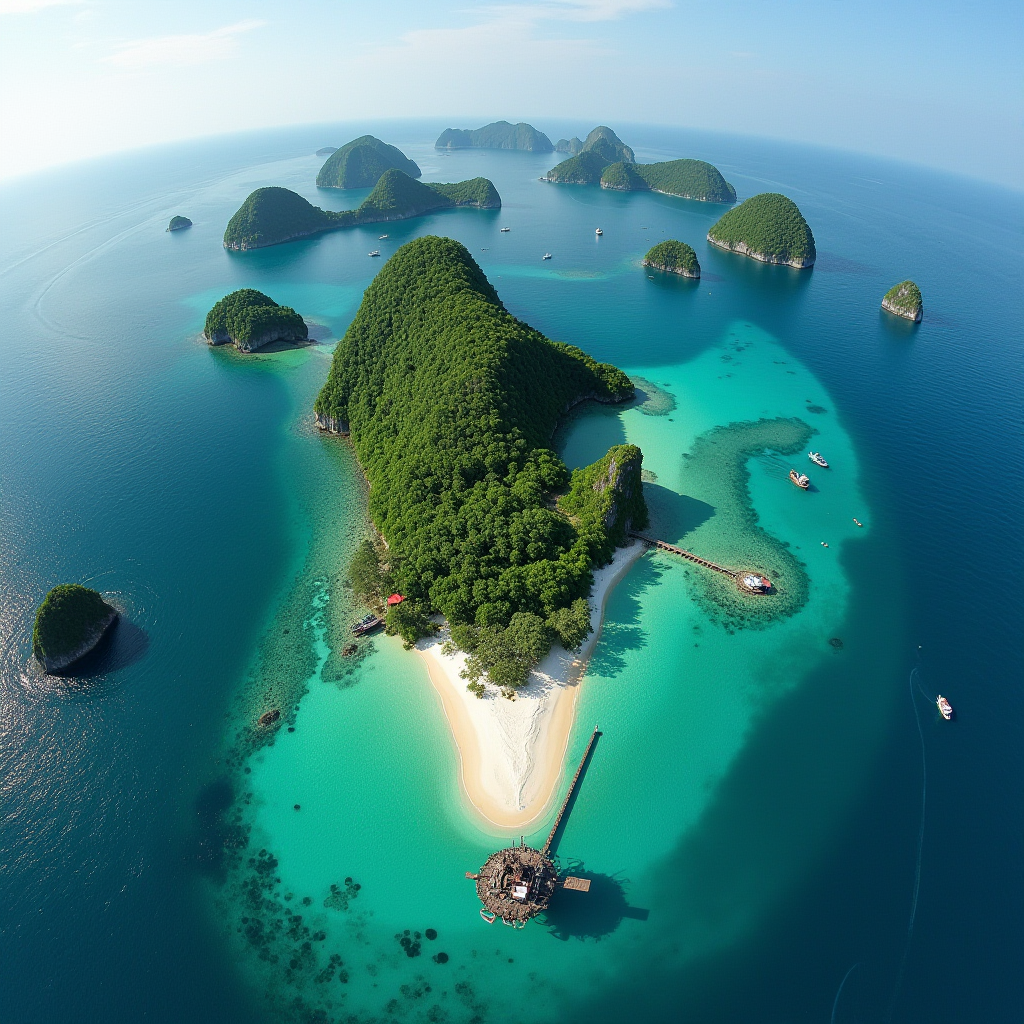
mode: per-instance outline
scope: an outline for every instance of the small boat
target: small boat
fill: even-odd
[[[953,716],[953,708],[945,697],[941,695],[939,695],[936,700],[936,705],[945,720],[951,720]]]
[[[379,236],[379,240],[389,239],[389,234],[383,234]]]
[[[486,911],[481,908],[479,912],[482,919],[489,924],[493,924],[495,921],[497,916],[495,913]]]
[[[595,234],[598,236],[602,236],[604,232],[602,231],[604,230],[599,227],[595,230]]]
[[[370,257],[379,257],[381,254],[379,250],[375,250],[368,253],[369,258]]]
[[[383,619],[375,615],[369,615],[358,623],[353,626],[351,631],[354,636],[363,636],[384,625]]]
[[[544,260],[548,260],[552,258],[552,254],[548,253],[545,253],[542,258]]]
[[[805,490],[809,488],[810,484],[810,480],[806,475],[800,474],[794,469],[791,469],[789,473],[790,480],[797,486]]]
[[[273,709],[265,712],[258,718],[258,725],[263,728],[266,728],[280,720],[281,714],[280,709]]]
[[[854,517],[853,522],[859,527],[863,527],[863,525],[859,520]]]
[[[820,542],[822,547],[827,548],[829,547],[828,543],[823,541],[821,542]]]
[[[511,228],[507,227],[502,227],[501,229],[500,227],[500,232],[505,233],[509,232]]]
[[[819,452],[808,452],[808,458],[817,465],[823,468],[828,468],[829,464]]]

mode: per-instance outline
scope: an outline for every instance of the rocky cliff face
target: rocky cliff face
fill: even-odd
[[[701,275],[699,266],[694,270],[690,270],[682,266],[662,264],[644,259],[643,266],[656,269],[670,273],[674,273],[687,278],[695,279],[699,279]]]
[[[240,340],[232,338],[226,329],[220,329],[213,332],[212,336],[207,336],[208,343],[212,346],[231,343],[241,352],[250,353],[276,341],[298,342],[306,340],[308,335],[294,328],[284,327],[274,327],[248,340]]]
[[[319,429],[326,432],[347,436],[349,432],[349,426],[348,422],[316,411],[315,416],[316,425]]]
[[[610,449],[592,486],[604,507],[604,526],[611,540],[618,546],[625,542],[628,532],[632,529],[641,529],[647,526],[649,517],[642,489],[642,451],[636,445],[618,445]]]
[[[716,239],[709,233],[706,239],[712,244],[719,248],[745,255],[760,261],[772,264],[787,265],[799,269],[804,269],[813,266],[814,258],[798,259],[788,259],[770,254],[755,252],[742,242],[732,243]]]
[[[108,615],[100,621],[84,640],[73,650],[59,656],[42,655],[39,659],[46,673],[53,675],[63,674],[66,670],[96,647],[120,616],[116,609],[110,608]]]
[[[914,322],[920,322],[922,318],[923,308],[922,296],[919,288],[913,281],[907,280],[891,288],[884,296],[882,302],[882,308],[888,312]]]

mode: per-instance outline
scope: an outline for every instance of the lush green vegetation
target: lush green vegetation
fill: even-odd
[[[317,175],[316,183],[318,187],[339,188],[360,188],[373,187],[387,169],[395,168],[414,178],[420,178],[421,172],[417,164],[405,156],[399,149],[367,134],[350,142],[331,154]]]
[[[700,276],[700,267],[695,251],[687,244],[677,240],[667,240],[651,248],[647,253],[643,261],[644,265],[673,272],[684,271],[692,276]]]
[[[606,166],[601,174],[600,183],[602,187],[624,191],[649,190],[649,186],[638,172],[638,165],[622,162],[617,162]]]
[[[746,247],[752,255],[774,262],[784,262],[808,266],[814,263],[816,253],[813,235],[796,204],[786,196],[775,193],[762,193],[751,198],[724,214],[708,233],[708,240],[727,248]]]
[[[33,653],[37,659],[58,659],[76,651],[95,637],[115,611],[97,591],[75,584],[60,584],[49,591],[37,612],[33,632]]]
[[[253,249],[340,228],[404,219],[455,206],[473,206],[481,208],[499,208],[502,200],[492,184],[487,178],[477,178],[458,183],[420,183],[398,169],[390,168],[382,174],[370,194],[355,211],[324,211],[290,190],[278,187],[264,187],[252,193],[230,220],[224,235],[224,247],[235,249]]]
[[[713,164],[693,159],[682,159],[651,164],[635,164],[636,175],[644,182],[645,187],[661,192],[682,197],[704,201],[728,203],[736,202],[736,194],[732,185],[726,181],[719,170]]]
[[[178,215],[173,217],[172,217],[166,230],[169,231],[175,231],[188,228],[192,226],[192,222],[189,218]]]
[[[566,467],[548,445],[561,414],[581,397],[618,402],[634,395],[629,379],[613,366],[596,362],[576,347],[550,341],[508,313],[470,253],[457,241],[430,236],[406,244],[389,260],[366,291],[360,309],[335,352],[330,374],[314,405],[318,417],[346,425],[371,487],[368,509],[387,545],[388,585],[404,595],[417,613],[442,612],[452,625],[510,628],[517,612],[536,616],[552,634],[573,639],[571,609],[590,592],[592,566],[608,558],[628,514],[644,519],[638,450],[615,454],[603,469],[577,471],[563,512],[551,497],[571,482]],[[394,623],[408,641],[417,631]]]
[[[455,129],[446,129],[437,140],[434,147],[442,149],[481,148],[511,150],[520,150],[543,153],[551,152],[553,148],[548,136],[526,123],[511,124],[505,121],[498,121],[475,130]]]
[[[550,170],[546,180],[566,183],[585,184],[596,184],[600,182],[603,171],[610,163],[634,163],[634,152],[621,141],[611,129],[605,126],[599,126],[588,134],[577,153]]]
[[[883,307],[903,317],[917,321],[921,319],[923,311],[923,299],[919,288],[912,280],[906,280],[890,288],[883,298]]]
[[[598,126],[590,132],[584,141],[581,152],[592,151],[604,157],[608,163],[619,162],[633,163],[635,159],[634,152],[618,138],[614,131],[606,126]]]
[[[241,289],[229,294],[217,302],[207,315],[203,334],[211,341],[220,342],[229,340],[245,347],[271,333],[294,340],[302,340],[308,337],[308,328],[300,315],[293,308],[281,306],[268,296],[254,289]]]

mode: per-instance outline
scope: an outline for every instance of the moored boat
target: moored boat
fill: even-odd
[[[509,232],[510,231],[510,227],[502,227],[501,229],[500,227],[500,232],[505,233]]]
[[[938,708],[944,719],[951,720],[953,715],[953,709],[950,703],[944,696],[938,695],[936,702]]]
[[[495,913],[487,911],[481,908],[479,912],[482,919],[489,924],[493,924],[495,921],[497,916]]]
[[[368,256],[373,257],[379,257],[381,254],[379,250],[375,250],[368,253]]]
[[[353,626],[351,630],[354,636],[362,636],[373,631],[383,625],[383,619],[373,614],[369,614]]]
[[[379,240],[389,239],[389,234],[383,234],[379,236]]]
[[[810,480],[806,475],[798,473],[795,469],[791,469],[789,473],[790,480],[797,486],[805,490],[809,488],[810,484]]]
[[[599,227],[595,230],[595,234],[598,236],[602,236],[604,232],[602,231],[604,230]]]
[[[544,260],[548,260],[552,258],[552,254],[548,253],[545,253],[542,258]]]
[[[829,464],[819,452],[808,452],[808,458],[817,465],[823,468],[828,468]]]

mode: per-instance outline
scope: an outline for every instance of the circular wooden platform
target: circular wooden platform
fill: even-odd
[[[543,852],[524,845],[500,850],[491,855],[480,870],[476,883],[477,894],[485,909],[513,925],[526,922],[546,909],[555,890],[558,878],[554,864]]]

